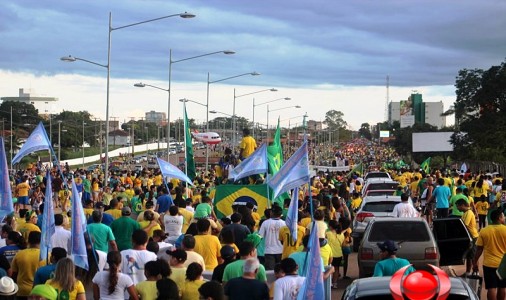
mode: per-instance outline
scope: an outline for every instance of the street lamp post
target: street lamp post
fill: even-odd
[[[172,60],[172,49],[170,49],[169,54],[169,84],[168,89],[166,89],[151,85],[142,83],[134,84],[134,86],[139,87],[143,87],[147,86],[168,92],[167,116],[167,161],[170,161],[170,112],[171,104],[170,106],[171,98],[171,88],[172,68],[172,64],[185,61],[190,60],[221,53],[228,55],[236,54],[231,50],[225,50],[212,52],[195,56],[177,60]]]
[[[267,141],[269,141],[269,112],[277,111],[292,108],[300,108],[302,107],[298,105],[292,106],[284,107],[271,110],[269,110],[269,105],[267,105]]]
[[[288,101],[292,99],[288,97],[281,97],[283,98],[279,98],[264,102],[257,104],[255,104],[255,100],[253,97],[253,117],[252,121],[253,125],[253,138],[255,135],[255,107],[258,106],[274,102],[282,100],[284,100]]]
[[[84,170],[85,158],[85,152],[84,148],[85,140],[85,126],[86,124],[83,119],[82,126],[82,139],[83,143],[82,146],[82,167]]]
[[[249,75],[253,76],[257,76],[262,75],[259,73],[254,71],[254,72],[245,73],[217,80],[211,81],[210,80],[210,75],[208,71],[207,78],[207,91],[206,102],[207,108],[209,107],[209,90],[210,84],[224,81],[240,77]],[[207,144],[206,145],[206,158],[205,173],[203,174],[207,174],[208,170],[209,154],[209,148]],[[209,131],[209,110],[208,108],[206,112],[206,131]]]
[[[70,56],[67,58],[62,58],[62,60],[71,62],[79,60],[103,67],[107,68],[107,76],[106,99],[106,128],[105,132],[106,138],[105,153],[105,157],[104,186],[108,185],[109,159],[108,153],[109,147],[108,139],[109,135],[109,117],[110,83],[110,68],[112,37],[112,32],[116,30],[122,29],[147,23],[164,19],[172,17],[191,18],[195,17],[195,15],[190,13],[185,12],[183,13],[173,14],[157,18],[121,26],[116,28],[112,27],[112,13],[109,14],[108,44],[107,57],[107,64],[105,65],[97,63],[91,61]]]
[[[234,92],[233,111],[233,115],[234,117],[232,121],[233,123],[232,129],[233,133],[233,137],[232,139],[233,145],[233,149],[235,149],[236,145],[236,128],[236,122],[235,115],[236,115],[235,111],[235,107],[236,99],[242,97],[259,93],[268,91],[273,92],[279,91],[278,90],[274,88],[266,89],[261,90],[245,94],[240,95],[236,95],[236,90],[234,87]]]

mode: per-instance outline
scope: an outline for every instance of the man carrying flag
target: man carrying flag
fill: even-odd
[[[426,174],[430,174],[430,167],[431,157],[428,158],[424,161],[421,163],[420,167],[424,172]]]

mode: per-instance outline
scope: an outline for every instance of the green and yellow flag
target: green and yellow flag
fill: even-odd
[[[424,161],[421,163],[420,167],[425,173],[426,174],[430,174],[430,167],[431,157],[428,158]]]
[[[185,140],[185,150],[186,170],[186,174],[192,181],[194,180],[196,176],[196,172],[194,158],[193,149],[192,138],[190,130],[189,125],[186,108],[186,104],[184,107],[184,118]]]
[[[274,136],[273,143],[267,147],[268,155],[269,170],[268,174],[273,175],[277,173],[281,167],[283,163],[283,151],[282,149],[280,135],[281,135],[280,131],[279,118],[278,119],[278,123],[275,135]]]
[[[360,163],[356,164],[353,168],[346,176],[348,178],[349,178],[355,173],[360,174],[358,175],[363,176],[363,165],[361,161]]]
[[[265,209],[268,208],[267,188],[269,187],[265,184],[260,185],[220,185],[216,186],[216,191],[214,199],[214,209],[218,219],[233,214],[232,205],[235,203],[244,205],[249,202],[257,207],[257,213],[263,217]],[[279,206],[283,207],[282,201]]]

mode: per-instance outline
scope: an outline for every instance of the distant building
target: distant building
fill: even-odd
[[[321,131],[323,128],[323,122],[316,121],[312,120],[309,120],[307,123],[307,130],[310,131]]]
[[[155,123],[158,125],[162,125],[166,123],[166,113],[164,112],[160,112],[150,111],[145,113],[145,120],[146,122]]]
[[[4,97],[0,98],[3,101],[13,101],[22,102],[28,104],[32,104],[38,111],[40,115],[46,115],[50,113],[50,107],[59,99],[54,97],[38,96],[33,95],[34,91],[30,90],[30,92],[25,92],[24,88],[19,88],[19,97]]]
[[[438,102],[423,102],[422,95],[417,93],[415,94],[411,94],[407,100],[403,100],[399,102],[390,102],[388,112],[388,121],[391,125],[394,121],[399,121],[401,125],[401,128],[412,126],[415,124],[429,124],[441,128],[446,126],[446,117],[440,116],[444,111],[444,106],[442,101]]]
[[[123,130],[114,130],[109,132],[109,135],[107,140],[109,145],[130,145],[131,138],[129,133]]]

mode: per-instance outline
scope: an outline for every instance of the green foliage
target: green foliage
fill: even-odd
[[[370,128],[370,124],[368,123],[364,123],[360,125],[362,126],[361,127],[358,131],[360,136],[369,140],[373,139],[372,138],[372,134]]]
[[[344,115],[341,111],[331,110],[326,113],[324,123],[332,130],[334,130],[340,128],[346,128],[347,124],[347,123],[344,119]]]

